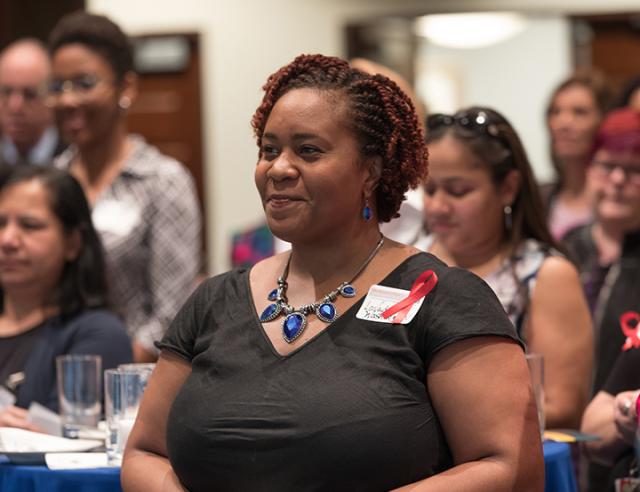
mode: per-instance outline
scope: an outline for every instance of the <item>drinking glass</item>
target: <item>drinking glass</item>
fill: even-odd
[[[122,454],[118,449],[118,424],[122,411],[121,384],[121,377],[122,373],[117,369],[109,369],[104,371],[104,394],[105,418],[107,429],[106,442],[105,444],[108,464],[112,466],[120,466],[122,461]]]
[[[110,377],[113,383],[112,390],[119,393],[113,397],[113,401],[118,401],[112,405],[113,413],[111,420],[107,419],[109,430],[109,442],[111,446],[110,463],[114,465],[120,465],[128,437],[134,424],[142,397],[150,376],[156,364],[121,364],[115,371],[117,375],[110,373]]]
[[[535,399],[539,424],[540,435],[543,436],[545,427],[545,420],[544,405],[545,401],[544,394],[544,359],[542,354],[536,353],[528,353],[526,358],[529,369],[533,391]]]
[[[59,356],[56,359],[58,397],[62,424],[63,437],[77,438],[82,430],[96,428],[100,418],[101,408],[101,356],[89,355],[72,354]]]

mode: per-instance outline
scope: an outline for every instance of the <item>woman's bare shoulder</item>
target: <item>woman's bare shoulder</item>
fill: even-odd
[[[567,259],[561,256],[548,256],[543,262],[540,268],[538,276],[538,282],[543,282],[549,284],[561,284],[566,282],[573,283],[578,279],[578,272],[575,266]]]

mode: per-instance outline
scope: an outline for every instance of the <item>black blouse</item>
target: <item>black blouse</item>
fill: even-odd
[[[354,317],[362,302],[362,298],[318,335],[287,356],[278,355],[260,324],[250,293],[248,270],[235,271],[212,278],[202,284],[180,311],[159,347],[172,351],[192,362],[192,372],[177,395],[168,417],[167,440],[169,459],[180,480],[191,491],[283,491],[290,490],[363,491],[386,490],[423,479],[453,466],[452,457],[426,387],[427,370],[435,352],[452,343],[473,336],[499,335],[520,341],[493,292],[481,279],[464,270],[448,267],[431,255],[422,252],[405,260],[379,284],[408,290],[423,270],[434,269],[440,280],[429,294],[415,318],[407,326],[360,320]]]

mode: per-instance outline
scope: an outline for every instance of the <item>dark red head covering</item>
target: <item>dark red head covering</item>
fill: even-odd
[[[609,112],[602,122],[596,134],[593,153],[601,149],[606,149],[615,153],[629,152],[640,153],[640,113],[629,108],[623,108]]]

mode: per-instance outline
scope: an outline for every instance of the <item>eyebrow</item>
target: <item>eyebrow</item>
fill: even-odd
[[[292,139],[295,141],[312,139],[317,138],[323,138],[318,135],[313,133],[295,133]],[[263,139],[275,140],[279,140],[277,136],[273,133],[267,132],[263,134]]]
[[[456,182],[461,181],[465,181],[467,178],[463,176],[449,176],[444,178],[443,178],[439,181],[446,183]],[[429,181],[428,179],[427,184]]]

